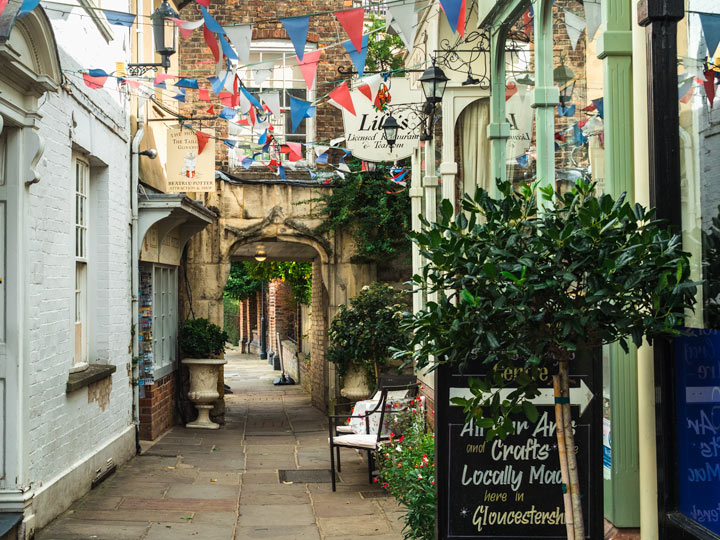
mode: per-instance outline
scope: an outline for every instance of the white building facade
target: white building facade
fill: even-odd
[[[82,0],[75,5],[46,3],[18,19],[21,1],[11,0],[0,16],[0,279],[0,512],[15,515],[18,538],[28,538],[91,488],[93,482],[135,454],[136,437],[133,419],[132,344],[130,232],[131,210],[129,96],[113,82],[100,90],[84,85],[81,69],[98,68],[112,72],[116,62],[128,59],[129,29],[110,25],[94,4]],[[102,2],[104,8],[125,9]]]

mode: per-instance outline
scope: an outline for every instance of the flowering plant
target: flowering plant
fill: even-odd
[[[406,510],[404,533],[405,540],[435,540],[435,510],[436,506],[435,481],[434,434],[425,431],[424,411],[419,397],[408,409],[393,416],[394,427],[389,442],[384,445],[379,456],[379,481]]]

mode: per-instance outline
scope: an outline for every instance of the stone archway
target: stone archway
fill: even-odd
[[[186,249],[181,290],[181,318],[204,317],[219,325],[223,322],[223,292],[233,260],[252,259],[257,245],[263,244],[270,260],[296,260],[313,262],[311,361],[310,367],[312,403],[324,410],[336,395],[334,366],[328,365],[325,359],[328,323],[339,306],[357,294],[360,288],[376,279],[375,264],[357,264],[352,261],[353,243],[349,237],[315,231],[321,220],[316,214],[315,203],[304,203],[316,197],[318,189],[329,189],[323,186],[286,182],[244,182],[218,178],[216,182],[217,192],[198,194],[200,200],[219,215],[218,220],[191,239]]]

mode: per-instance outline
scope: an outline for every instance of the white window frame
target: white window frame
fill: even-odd
[[[152,337],[153,373],[155,381],[173,371],[177,358],[178,298],[178,267],[158,264],[153,264],[152,275]]]
[[[295,78],[286,76],[293,68],[297,68],[297,57],[291,41],[282,39],[273,40],[261,40],[252,42],[250,55],[252,66],[238,70],[238,75],[243,81],[248,81],[246,85],[251,91],[258,92],[277,90],[281,92],[281,107],[282,120],[273,114],[271,122],[278,132],[277,127],[282,125],[282,134],[280,138],[285,142],[285,128],[290,122],[289,98],[285,90],[304,90],[306,94],[304,100],[313,101],[315,97],[315,90],[308,90],[304,78]],[[263,124],[263,128],[257,129],[253,126],[239,126],[235,128],[231,126],[230,130],[237,129],[238,132],[247,131],[249,133],[229,134],[229,139],[245,142],[249,140],[253,147],[257,147],[257,141],[267,125]],[[255,63],[259,61],[273,62],[273,74],[259,86],[255,85],[253,69],[259,66]],[[306,143],[314,141],[315,133],[315,117],[305,119],[305,136],[303,141],[293,137],[289,142],[301,142]],[[241,166],[242,159],[246,156],[247,148],[237,148],[229,151],[229,164],[231,168]],[[312,148],[308,146],[303,146],[303,159],[294,163],[301,165],[308,165],[308,155],[311,163],[314,161]],[[263,163],[254,162],[252,167],[264,167]],[[306,47],[306,52],[312,52],[314,48]],[[282,75],[282,79],[275,77],[278,73]],[[268,160],[269,156],[265,155],[261,159]],[[287,106],[282,105],[287,102]],[[255,57],[259,54],[260,58]]]
[[[73,155],[73,173],[75,190],[74,241],[75,264],[74,315],[74,345],[73,370],[78,371],[86,368],[89,363],[88,357],[89,347],[88,292],[88,266],[89,258],[88,254],[90,213],[90,164],[85,158],[79,155]]]

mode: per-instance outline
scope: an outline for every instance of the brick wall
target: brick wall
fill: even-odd
[[[175,371],[155,381],[155,384],[145,386],[145,398],[141,397],[139,401],[140,409],[140,438],[144,440],[154,440],[168,429],[175,424],[174,409],[175,405],[176,371]]]
[[[254,25],[253,40],[282,39],[289,40],[282,23],[268,19],[341,9],[351,6],[350,0],[306,0],[287,2],[270,2],[263,0],[227,0],[226,2],[211,4],[209,11],[221,25],[263,21]],[[206,78],[215,75],[215,64],[206,62],[213,59],[212,53],[204,40],[202,31],[196,30],[188,40],[182,39],[179,48],[179,69],[182,76],[198,79],[201,88],[212,89]],[[321,56],[316,76],[315,97],[325,96],[338,84],[338,66],[349,68],[353,66],[344,48],[340,46],[327,49]],[[333,15],[329,13],[324,15],[310,17],[308,42],[322,49],[337,41],[347,39],[346,34]],[[325,140],[340,136],[343,132],[342,115],[338,109],[326,103],[318,107],[315,119],[315,136],[312,140]],[[189,116],[193,114],[205,116],[208,103],[197,99],[197,91],[187,91],[186,103],[182,105],[182,113]],[[263,167],[253,168],[248,171],[240,167],[230,172],[244,178],[272,178],[274,174]],[[191,2],[179,12],[182,19],[196,20],[202,17],[199,6]],[[219,143],[216,147],[217,168],[228,170],[228,147]],[[227,120],[204,121],[202,126],[215,128],[217,137],[227,138]],[[309,178],[308,172],[287,170],[287,178]]]
[[[318,258],[313,262],[312,273],[311,342],[311,359],[309,373],[312,404],[321,410],[325,410],[327,406],[327,390],[326,385],[327,373],[327,363],[325,359],[325,354],[327,343],[327,308],[328,304],[327,295],[322,278],[322,264]]]

